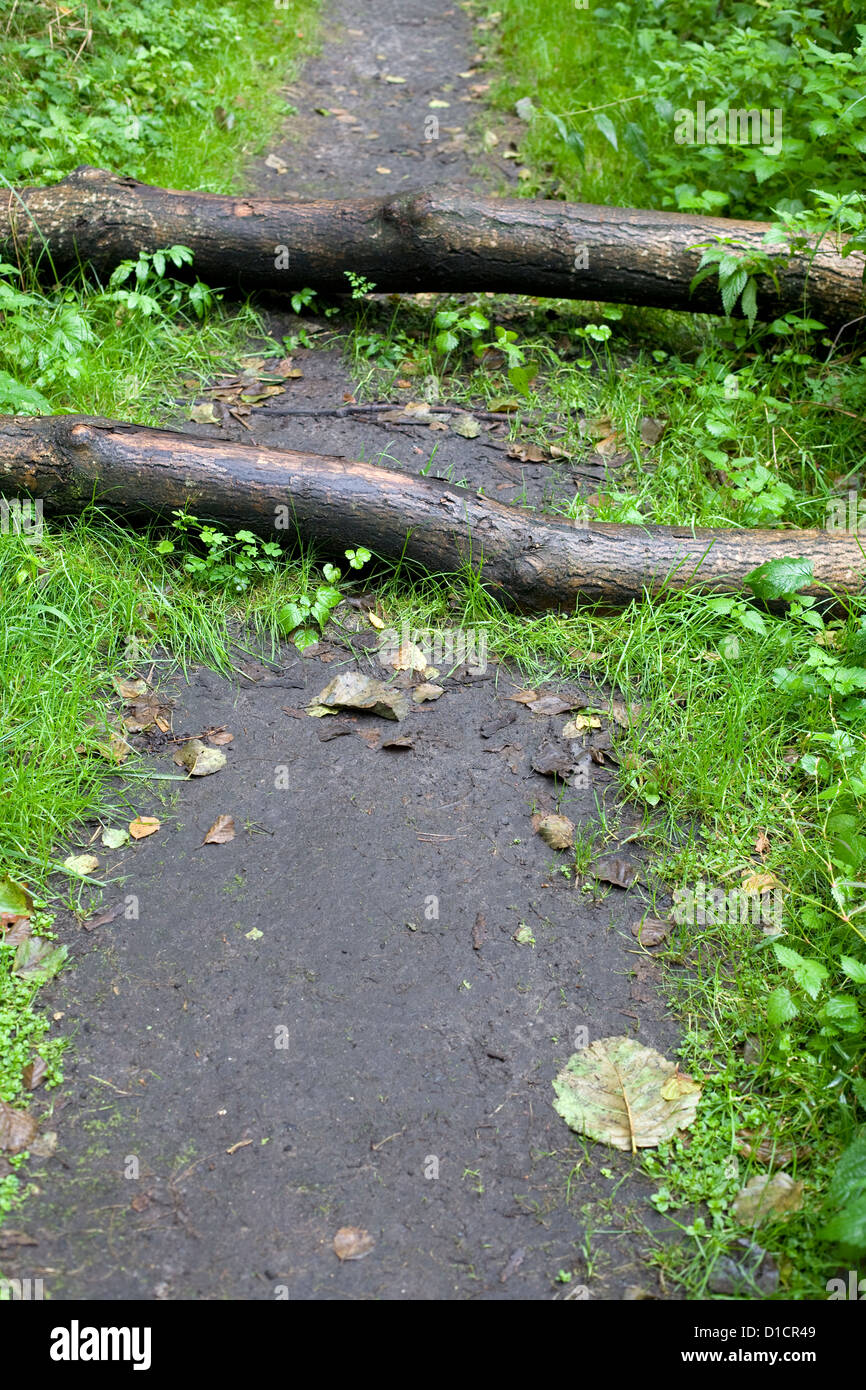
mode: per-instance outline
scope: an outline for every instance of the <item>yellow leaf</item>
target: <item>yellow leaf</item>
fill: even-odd
[[[128,828],[131,836],[137,840],[147,837],[157,832],[160,828],[160,822],[158,818],[145,816],[137,818],[130,823]]]
[[[701,1093],[701,1087],[688,1074],[681,1072],[677,1069],[661,1088],[661,1095],[666,1100],[673,1101],[677,1100],[683,1096]]]

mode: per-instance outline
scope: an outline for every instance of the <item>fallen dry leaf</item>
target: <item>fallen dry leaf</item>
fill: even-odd
[[[38,1131],[38,1123],[29,1113],[15,1109],[0,1099],[0,1150],[15,1154],[29,1148]]]
[[[233,817],[226,814],[220,814],[207,832],[201,844],[223,844],[235,839],[235,827]]]
[[[151,692],[131,703],[122,715],[123,725],[128,732],[141,732],[157,723],[164,731],[169,727],[168,718],[171,707],[163,703],[155,693]]]
[[[414,689],[412,694],[412,698],[415,703],[420,703],[438,700],[444,692],[443,687],[425,682]]]
[[[669,935],[673,924],[663,919],[648,917],[632,924],[631,930],[632,934],[643,946],[650,948],[663,943]]]
[[[533,444],[512,444],[507,451],[507,457],[526,463],[543,463],[547,461],[547,456],[544,450]]]
[[[556,693],[542,696],[528,703],[533,714],[558,715],[585,706],[587,700],[582,696],[563,696]]]
[[[531,765],[533,770],[545,776],[555,776],[566,777],[574,768],[574,759],[571,753],[560,744],[555,744],[548,742],[543,742],[539,747],[533,757]]]
[[[577,737],[589,730],[601,728],[601,720],[594,716],[581,713],[565,725],[562,731],[562,736],[569,739]]]
[[[37,1054],[24,1068],[22,1072],[22,1079],[24,1087],[29,1090],[34,1090],[40,1085],[47,1073],[47,1064],[43,1058]]]
[[[508,695],[505,698],[511,701],[524,704],[528,706],[539,699],[539,695],[537,691],[529,689],[522,689]]]
[[[682,1091],[676,1082],[677,1095],[669,1097],[663,1091],[677,1074],[677,1067],[656,1051],[626,1037],[611,1037],[596,1041],[571,1056],[553,1083],[557,1096],[553,1106],[574,1131],[619,1149],[635,1153],[638,1148],[655,1147],[693,1124],[701,1089],[689,1079],[689,1089]]]
[[[33,1247],[38,1246],[38,1241],[28,1234],[21,1231],[8,1229],[4,1227],[0,1232],[0,1249],[16,1247]]]
[[[354,724],[333,719],[324,722],[317,730],[318,737],[321,742],[332,741],[340,737],[347,736],[356,731]]]
[[[473,439],[479,436],[481,428],[477,419],[470,414],[458,415],[452,426],[453,432],[462,437],[468,439]]]
[[[765,871],[763,872],[754,872],[745,876],[742,881],[740,887],[748,896],[759,896],[764,893],[782,887],[780,880],[771,872]]]
[[[572,821],[564,816],[553,814],[546,815],[533,815],[532,820],[533,829],[553,850],[564,850],[573,847],[575,827]]]
[[[129,842],[129,834],[126,829],[119,827],[106,827],[102,829],[101,838],[101,842],[107,849],[117,849],[122,847]]]
[[[112,682],[117,692],[125,701],[130,702],[145,694],[148,688],[146,681],[140,678],[127,679],[115,676],[111,676]]]
[[[309,713],[316,714],[317,708],[332,713],[339,708],[358,709],[395,720],[402,720],[409,711],[409,696],[403,691],[390,687],[371,677],[355,672],[345,672],[329,683],[308,708]]]
[[[173,761],[178,765],[186,768],[190,777],[211,775],[221,770],[226,764],[226,756],[220,749],[207,746],[198,738],[189,740],[174,754]]]
[[[424,672],[427,667],[427,660],[425,654],[417,645],[410,642],[404,642],[389,659],[388,664],[398,671],[413,671]]]
[[[741,1129],[736,1132],[737,1151],[745,1157],[765,1164],[774,1163],[778,1166],[785,1166],[794,1160],[795,1156],[801,1161],[807,1157],[809,1152],[808,1146],[801,1146],[796,1149],[791,1145],[778,1142],[777,1137],[764,1131],[749,1129]]]
[[[640,867],[625,855],[614,855],[599,860],[591,870],[594,877],[599,880],[627,890],[638,878],[640,874]]]
[[[668,425],[668,420],[664,418],[647,417],[641,419],[640,430],[640,436],[643,443],[650,446],[655,444],[660,439]]]
[[[188,419],[194,423],[219,425],[220,420],[213,402],[207,402],[195,405],[189,410]]]
[[[610,717],[620,726],[625,728],[629,727],[633,719],[637,719],[641,712],[641,703],[633,702],[629,707],[620,699],[612,699],[609,706]]]
[[[84,876],[89,874],[99,866],[99,860],[95,855],[85,854],[69,855],[63,862],[64,867],[74,873]]]
[[[23,941],[28,938],[31,932],[31,921],[29,917],[21,915],[1,915],[0,920],[0,940],[7,945],[18,945]]]
[[[82,922],[82,928],[87,931],[91,931],[116,919],[126,909],[124,900],[119,901],[100,910],[89,918]]]
[[[688,1073],[680,1072],[678,1065],[673,1073],[661,1088],[661,1095],[667,1100],[675,1101],[682,1097],[701,1092],[701,1088]]]
[[[767,1220],[784,1218],[800,1210],[803,1205],[804,1182],[794,1181],[786,1172],[777,1172],[771,1176],[764,1174],[754,1176],[739,1192],[733,1204],[733,1214],[742,1225],[755,1226]]]
[[[129,833],[134,839],[139,840],[147,837],[157,832],[160,828],[160,822],[158,818],[145,816],[134,819],[129,825]]]
[[[373,1239],[365,1229],[353,1227],[343,1227],[338,1230],[333,1241],[333,1248],[335,1253],[341,1261],[346,1261],[362,1259],[373,1250],[375,1243]]]
[[[56,1131],[45,1131],[30,1143],[29,1148],[30,1154],[36,1157],[46,1158],[52,1156],[56,1150],[58,1139]]]

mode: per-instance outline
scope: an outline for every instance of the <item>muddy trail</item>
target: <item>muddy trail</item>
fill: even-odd
[[[647,1201],[653,1189],[628,1155],[578,1139],[554,1111],[552,1081],[579,1041],[627,1034],[673,1057],[678,1035],[659,992],[655,964],[630,931],[650,902],[647,886],[580,891],[532,826],[533,813],[561,810],[606,853],[641,859],[634,818],[614,797],[613,722],[570,741],[562,734],[569,717],[507,699],[524,681],[477,650],[465,661],[439,663],[442,697],[422,704],[409,698],[421,675],[397,674],[408,708],[399,722],[366,712],[314,719],[306,707],[341,671],[387,676],[363,609],[344,610],[319,646],[266,663],[238,649],[232,680],[199,667],[160,685],[175,739],[225,730],[225,766],[209,777],[155,781],[133,811],[159,817],[160,832],[118,851],[98,850],[114,916],[88,931],[71,915],[57,925],[77,964],[50,989],[49,1000],[73,1042],[65,1085],[41,1123],[57,1135],[56,1151],[28,1168],[38,1190],[12,1224],[35,1243],[3,1248],[5,1275],[42,1278],[50,1299],[509,1299],[671,1297],[648,1254],[672,1229]],[[462,11],[339,0],[326,6],[322,50],[291,93],[300,114],[251,175],[258,188],[299,197],[514,179],[512,166],[474,145],[473,35]],[[188,429],[383,461],[413,471],[430,464],[429,428],[255,412],[243,421],[222,411],[222,423]],[[434,464],[504,500],[549,501],[551,473],[510,461],[495,433],[472,439],[441,431]],[[289,399],[299,408],[336,408],[356,390],[342,350],[299,351]],[[179,779],[176,742],[153,730],[134,738],[160,778]],[[538,770],[550,748],[570,751],[585,775],[570,786]],[[340,1261],[332,1243],[343,1226],[369,1233],[367,1257]],[[606,703],[576,673],[559,684],[576,705]],[[221,815],[233,817],[236,836],[224,845],[201,843]],[[424,141],[425,120],[438,115],[441,139]]]

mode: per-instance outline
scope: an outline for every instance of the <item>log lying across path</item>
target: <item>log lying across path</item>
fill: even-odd
[[[618,302],[688,311],[722,313],[716,275],[689,291],[701,255],[694,246],[724,234],[751,248],[760,247],[767,224],[679,214],[558,202],[486,198],[436,191],[343,202],[298,201],[165,190],[83,166],[55,186],[16,189],[0,195],[0,252],[6,260],[28,256],[46,273],[67,271],[83,260],[104,274],[125,259],[180,243],[194,251],[194,272],[210,285],[285,290],[308,286],[327,293],[347,292],[346,271],[364,275],[381,292],[509,292],[535,296]],[[829,248],[778,261],[778,291],[768,277],[759,282],[758,310],[764,319],[804,307],[830,325],[848,322],[862,313],[864,256],[856,252],[845,259]]]
[[[620,605],[663,587],[733,590],[756,565],[779,556],[804,556],[811,560],[818,583],[852,593],[865,587],[866,560],[856,535],[812,531],[706,530],[550,521],[482,498],[444,482],[350,460],[229,442],[73,415],[27,419],[0,416],[0,494],[43,498],[45,511],[79,511],[93,500],[132,521],[186,505],[197,515],[242,525],[273,539],[286,531],[317,539],[341,554],[345,546],[362,544],[384,559],[405,557],[436,573],[451,573],[469,561],[496,595],[525,609],[571,607],[578,596]]]

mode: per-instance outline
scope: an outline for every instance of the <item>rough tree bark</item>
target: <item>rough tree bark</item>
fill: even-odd
[[[93,500],[131,520],[169,512],[186,505],[198,515],[242,525],[272,538],[281,530],[319,539],[341,553],[345,546],[363,544],[383,558],[406,557],[437,573],[449,573],[470,562],[493,593],[525,609],[570,607],[578,597],[622,604],[664,587],[680,590],[699,585],[718,590],[737,590],[746,574],[763,561],[789,555],[811,559],[817,584],[813,592],[862,590],[866,576],[866,557],[856,536],[815,531],[707,530],[693,532],[687,528],[580,524],[547,520],[482,498],[446,483],[356,461],[234,443],[81,416],[0,417],[0,493],[42,497],[46,511],[79,511]]]
[[[83,166],[55,186],[16,189],[0,197],[0,248],[6,259],[29,257],[45,273],[65,271],[82,259],[104,274],[124,259],[179,243],[193,249],[195,273],[211,285],[283,290],[307,285],[323,292],[347,292],[347,270],[366,276],[381,292],[492,291],[616,302],[713,313],[722,312],[715,275],[689,291],[701,254],[691,248],[722,233],[750,247],[759,247],[767,224],[670,213],[557,202],[481,198],[436,191],[343,202],[298,201],[165,190]],[[778,263],[778,292],[768,277],[760,283],[759,310],[764,318],[805,307],[828,323],[845,323],[861,314],[864,256],[844,257],[824,249]]]

